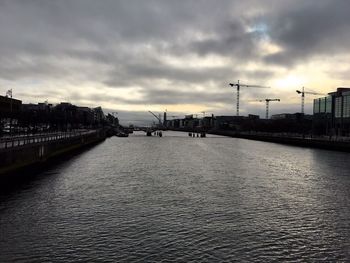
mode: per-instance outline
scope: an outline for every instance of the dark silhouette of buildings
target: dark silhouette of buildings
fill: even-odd
[[[249,131],[258,132],[281,133],[289,133],[310,134],[312,130],[312,115],[305,115],[301,113],[295,113],[293,114],[285,113],[283,114],[273,115],[271,119],[260,119],[258,115],[238,116],[214,116],[199,118],[194,118],[193,115],[188,115],[181,119],[175,119],[167,121],[167,128],[171,129],[189,131],[198,131],[205,130],[203,131],[216,130],[226,130],[240,132],[251,132]]]
[[[67,131],[75,129],[92,129],[101,127],[109,124],[111,125],[120,122],[114,116],[112,120],[106,118],[101,107],[92,108],[77,106],[67,102],[61,102],[60,104],[54,105],[47,103],[47,102],[35,104],[24,104],[19,100],[17,99],[0,96],[0,135],[6,134],[46,132],[49,131]]]

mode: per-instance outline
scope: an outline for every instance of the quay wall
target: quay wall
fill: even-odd
[[[6,148],[0,149],[0,175],[14,172],[22,168],[33,165],[45,163],[48,160],[63,154],[101,141],[106,138],[104,131],[100,130],[95,130],[97,131],[89,133],[67,138],[63,138],[56,140],[46,141],[22,145],[16,147]]]
[[[323,149],[341,151],[346,152],[350,152],[350,141],[344,141],[330,140],[314,138],[291,137],[287,136],[260,135],[256,134],[244,134],[231,131],[219,130],[213,130],[208,133],[213,134],[227,136],[237,138],[270,142],[285,144],[297,146],[319,148]]]

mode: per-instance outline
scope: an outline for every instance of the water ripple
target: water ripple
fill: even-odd
[[[185,134],[167,132],[163,138],[150,138],[138,135],[127,138],[112,138],[67,162],[37,176],[31,181],[19,185],[12,191],[0,194],[0,262],[6,262],[233,262],[320,262],[350,262],[350,163],[343,161],[348,158],[348,154],[222,137],[190,138]]]

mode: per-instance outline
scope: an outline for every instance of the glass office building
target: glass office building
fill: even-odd
[[[346,92],[344,93],[343,93],[342,110],[342,117],[345,118],[350,118],[350,92]]]
[[[327,96],[327,97],[315,99],[314,102],[314,114],[319,114],[319,113],[323,114],[327,113],[331,114],[332,112],[332,98],[331,96]]]
[[[329,96],[321,98],[315,99],[313,107],[314,117],[314,132],[321,134],[348,135],[350,134],[350,88],[338,88],[337,91],[329,93]]]

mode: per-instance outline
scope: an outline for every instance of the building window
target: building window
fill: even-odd
[[[332,98],[333,97],[330,96],[326,97],[326,107],[325,112],[328,113],[332,113]]]
[[[313,107],[314,114],[321,113],[332,113],[332,97],[330,96],[326,97],[317,99],[314,99],[314,109]]]
[[[320,113],[325,113],[326,105],[326,98],[320,98],[320,103],[319,101],[320,105]]]
[[[314,110],[313,108],[314,114],[316,114],[320,112],[319,108],[320,104],[319,100],[320,101],[319,99],[314,99]]]
[[[350,116],[350,96],[344,96],[343,99],[343,117],[345,118],[349,118]]]
[[[335,100],[335,117],[337,118],[341,118],[342,116],[342,97],[337,97]]]

